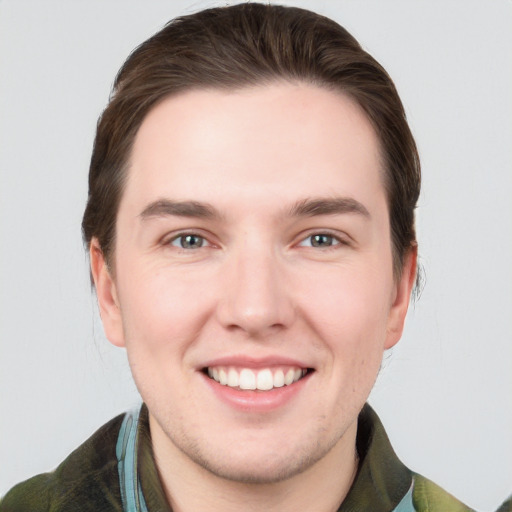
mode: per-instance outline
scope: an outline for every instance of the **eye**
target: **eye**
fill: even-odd
[[[181,234],[172,239],[169,244],[174,247],[177,247],[183,249],[198,249],[208,244],[205,238],[196,234]]]
[[[324,248],[335,246],[341,244],[340,240],[333,236],[327,233],[318,233],[310,236],[300,242],[299,246],[307,247]]]

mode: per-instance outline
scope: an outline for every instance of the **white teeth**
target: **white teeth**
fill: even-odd
[[[239,376],[237,371],[231,368],[228,373],[228,380],[227,385],[230,387],[239,387]]]
[[[280,368],[273,371],[269,368],[259,370],[255,370],[244,368],[239,371],[232,367],[207,367],[208,376],[223,385],[244,390],[254,390],[267,391],[272,389],[290,385],[299,380],[307,374],[307,370],[299,368],[290,368],[286,371]]]
[[[239,380],[239,385],[240,389],[251,390],[256,389],[256,378],[254,374],[251,370],[247,369],[243,369],[240,373]]]
[[[259,371],[257,375],[257,381],[256,385],[257,389],[262,390],[269,390],[273,388],[273,377],[271,371],[268,369],[264,369],[266,370]]]
[[[276,387],[280,387],[284,386],[285,381],[284,376],[284,374],[282,370],[277,370],[273,378],[273,386]]]

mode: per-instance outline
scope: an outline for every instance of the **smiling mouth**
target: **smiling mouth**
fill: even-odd
[[[250,390],[269,391],[275,388],[280,388],[285,386],[289,386],[302,379],[314,370],[310,368],[289,367],[273,368],[263,368],[258,370],[247,368],[239,368],[219,366],[208,367],[203,370],[208,377],[222,385],[239,390]]]

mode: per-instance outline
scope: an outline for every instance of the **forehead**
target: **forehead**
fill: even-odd
[[[129,201],[149,202],[160,196],[171,196],[180,199],[210,199],[213,195],[219,202],[235,197],[245,201],[262,201],[262,195],[279,194],[283,202],[288,195],[292,201],[299,195],[321,196],[339,194],[358,194],[382,192],[379,142],[371,124],[359,106],[345,95],[310,85],[284,83],[230,91],[208,90],[195,90],[167,98],[149,112],[138,131],[131,154],[128,179],[125,195]]]

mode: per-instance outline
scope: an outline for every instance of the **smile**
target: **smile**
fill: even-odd
[[[268,391],[277,388],[288,386],[300,380],[307,375],[310,370],[305,368],[293,367],[263,368],[258,370],[246,368],[239,368],[219,366],[215,366],[206,368],[206,372],[209,377],[222,385],[241,390],[251,390]]]

